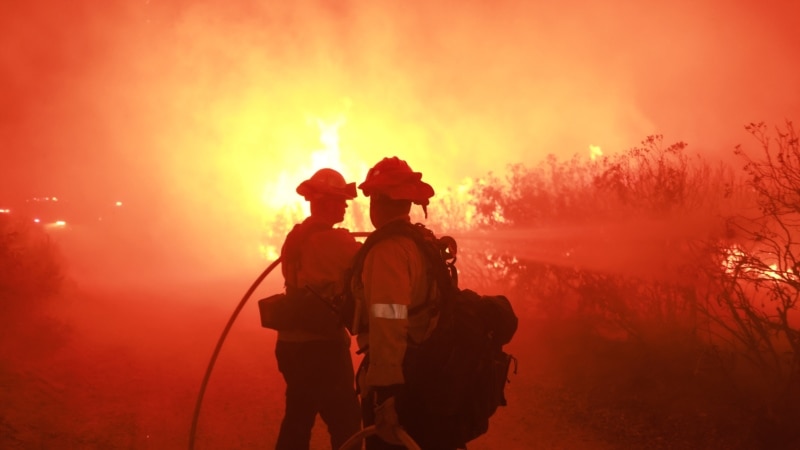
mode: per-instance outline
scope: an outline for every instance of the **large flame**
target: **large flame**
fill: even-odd
[[[369,168],[365,162],[356,160],[347,162],[343,161],[342,138],[340,132],[347,123],[346,117],[342,114],[331,120],[316,117],[308,120],[317,129],[319,146],[307,156],[298,153],[299,163],[281,170],[275,178],[265,182],[262,197],[264,231],[259,249],[261,253],[267,260],[273,260],[279,256],[279,246],[292,224],[299,222],[310,213],[308,203],[296,193],[296,187],[316,171],[322,168],[331,168],[341,172],[348,182],[363,180]],[[420,208],[412,208],[412,220],[416,222],[427,222],[438,231],[447,232],[472,230],[476,225],[476,209],[474,205],[475,186],[487,181],[466,177],[453,186],[447,185],[435,187],[436,193],[429,208],[430,216],[426,218]],[[368,201],[362,195],[351,202],[344,221],[339,226],[360,233],[372,231],[368,216]],[[499,223],[505,222],[499,209],[493,218]],[[418,152],[405,152],[414,154]]]
[[[265,225],[264,238],[259,250],[266,259],[273,260],[279,256],[279,245],[291,225],[300,221],[310,214],[309,203],[296,193],[296,187],[318,170],[324,168],[331,168],[338,171],[350,182],[363,179],[367,171],[367,165],[354,163],[348,164],[342,162],[339,129],[347,123],[344,114],[331,121],[327,121],[321,118],[314,118],[308,121],[315,125],[319,133],[319,143],[323,146],[312,151],[306,160],[291,168],[282,169],[274,180],[267,181],[264,187],[262,196],[264,216],[262,220]],[[358,198],[350,202],[350,208],[343,221],[339,226],[355,231],[365,222],[360,215],[364,208],[358,207],[364,203],[364,198]]]

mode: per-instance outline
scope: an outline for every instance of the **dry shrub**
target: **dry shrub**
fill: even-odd
[[[59,291],[63,278],[61,256],[56,245],[42,228],[31,221],[24,220],[8,214],[1,214],[0,219],[0,305],[3,309],[3,313],[0,317],[6,317],[39,309],[49,299]]]
[[[55,244],[41,227],[29,220],[25,220],[9,214],[0,214],[0,346],[7,358],[11,358],[11,352],[23,351],[31,356],[39,350],[51,349],[59,339],[54,333],[59,333],[62,326],[47,315],[46,308],[58,293],[61,288],[63,279],[61,254]]]
[[[704,301],[698,304],[706,322],[704,330],[720,355],[728,364],[728,374],[737,387],[737,393],[759,418],[756,430],[762,441],[776,448],[786,445],[800,446],[800,435],[795,426],[800,417],[800,286],[800,176],[800,144],[791,121],[771,132],[763,123],[747,125],[746,129],[754,136],[760,147],[755,157],[739,146],[735,152],[745,161],[746,187],[753,193],[754,208],[729,218],[730,235],[727,241],[714,243],[709,247],[725,265],[705,268],[709,281]]]
[[[634,271],[604,270],[598,265],[529,259],[513,251],[473,257],[477,265],[489,268],[515,302],[536,310],[550,339],[565,383],[583,394],[592,407],[629,418],[647,413],[648,423],[630,423],[631,427],[669,429],[671,433],[716,447],[728,439],[721,430],[735,437],[738,447],[790,448],[798,443],[792,424],[799,420],[798,410],[800,333],[798,328],[800,289],[797,245],[800,220],[800,152],[791,124],[771,140],[761,124],[747,127],[762,143],[763,157],[752,161],[740,148],[738,154],[746,159],[744,177],[737,176],[729,165],[713,164],[698,156],[689,156],[683,143],[664,146],[661,136],[648,137],[640,146],[619,155],[595,161],[573,159],[563,163],[551,157],[533,169],[512,165],[505,180],[492,177],[490,183],[477,186],[475,207],[481,223],[490,230],[602,223],[610,218],[623,217],[682,224],[677,219],[694,216],[718,224],[689,233],[674,233],[639,249],[649,262],[672,258],[666,270],[650,274]],[[538,243],[560,245],[559,252],[577,254],[588,244],[575,239],[570,243]],[[709,429],[720,431],[709,441],[700,437]],[[752,204],[759,213],[744,217]],[[608,256],[615,254],[614,246],[608,246]]]

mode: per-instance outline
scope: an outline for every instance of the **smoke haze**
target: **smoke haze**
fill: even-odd
[[[687,141],[693,151],[725,156],[736,143],[750,143],[742,125],[761,120],[777,124],[800,113],[800,86],[796,80],[800,37],[793,24],[800,7],[789,1],[758,5],[750,2],[519,1],[376,2],[370,1],[159,1],[59,2],[36,0],[11,4],[1,18],[0,57],[3,108],[0,112],[0,200],[41,195],[55,195],[95,205],[122,199],[138,226],[149,230],[149,244],[187,251],[193,258],[208,260],[256,252],[261,222],[272,204],[301,200],[292,189],[313,165],[313,154],[322,149],[319,123],[338,124],[339,155],[345,175],[356,180],[382,156],[402,156],[437,188],[454,184],[463,178],[501,171],[510,163],[538,161],[549,152],[565,157],[588,153],[589,144],[599,146],[608,154],[632,147],[649,134],[663,133],[666,142]],[[277,179],[290,188],[274,189]]]
[[[209,355],[235,303],[267,264],[261,248],[268,221],[289,208],[305,206],[294,187],[321,165],[334,165],[350,180],[360,181],[368,168],[384,156],[400,155],[440,193],[468,178],[503,173],[509,163],[536,164],[549,154],[589,156],[591,144],[609,155],[629,149],[651,134],[664,134],[664,144],[685,140],[689,151],[726,159],[736,143],[756,147],[743,125],[758,120],[775,126],[800,117],[798,0],[734,0],[438,0],[6,0],[0,18],[0,217],[32,197],[58,196],[59,203],[89,221],[47,230],[67,255],[71,278],[46,309],[46,317],[0,314],[0,448],[184,448]],[[714,365],[700,367],[699,347],[681,350],[694,340],[668,338],[668,364],[650,354],[620,366],[632,353],[619,346],[599,347],[557,321],[544,328],[533,317],[537,303],[513,297],[520,319],[519,331],[507,350],[520,360],[520,374],[509,387],[509,411],[492,417],[492,430],[470,449],[521,447],[604,449],[614,446],[678,445],[708,437],[708,448],[747,447],[733,431],[774,436],[782,409],[741,402],[743,392],[724,400],[729,377],[718,378]],[[469,230],[455,235],[463,254],[510,251],[519,260],[674,281],[683,240],[721,235],[725,230],[703,209],[697,218],[679,213],[667,219],[620,217],[483,234]],[[274,354],[275,333],[261,328],[255,299],[278,292],[283,281],[276,271],[260,286],[230,334],[216,366],[203,407],[198,436],[206,448],[250,448],[269,444],[278,434],[285,394]],[[696,391],[687,388],[660,404],[649,401],[674,392],[653,375],[691,381],[719,403],[686,401]],[[766,410],[776,413],[746,424],[709,421]],[[38,307],[28,299],[0,289],[0,306]],[[318,421],[311,447],[328,445],[327,429]],[[626,403],[623,415],[608,408],[612,397]],[[483,293],[500,293],[514,284],[506,280]],[[41,285],[38,273],[21,270],[33,286]],[[431,224],[445,213],[431,207]],[[658,434],[639,424],[659,422]],[[642,416],[643,406],[665,414]],[[468,271],[469,258],[462,258],[458,269]],[[369,224],[364,221],[351,228],[362,232]],[[483,277],[477,269],[461,279]],[[349,211],[363,210],[363,197]]]

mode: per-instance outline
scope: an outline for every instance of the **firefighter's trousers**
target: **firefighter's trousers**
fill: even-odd
[[[308,450],[311,434],[317,413],[327,425],[332,448],[337,449],[351,436],[360,430],[361,422],[359,402],[355,389],[353,365],[349,348],[340,340],[296,342],[277,342],[275,352],[279,369],[287,383],[285,412],[275,450]]]

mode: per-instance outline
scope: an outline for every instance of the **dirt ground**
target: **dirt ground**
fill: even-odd
[[[188,449],[191,426],[203,376],[217,341],[232,312],[258,273],[215,279],[173,281],[90,281],[70,283],[64,296],[53,305],[49,319],[36,318],[5,331],[14,338],[1,340],[0,381],[0,449]],[[516,305],[521,320],[518,333],[506,349],[518,359],[518,369],[507,388],[508,405],[493,416],[489,432],[468,445],[470,450],[509,449],[553,449],[596,450],[640,448],[680,449],[705,448],[741,448],[722,440],[677,436],[671,431],[636,425],[639,419],[596,412],[581,398],[565,388],[557,370],[553,370],[552,346],[522,305]],[[203,401],[195,437],[195,449],[273,449],[282,415],[284,385],[273,356],[275,332],[259,327],[255,300],[279,289],[275,276],[269,278],[248,302],[229,333],[213,371]],[[318,420],[313,433],[312,449],[329,449],[324,425]],[[691,419],[702,435],[716,432],[702,427],[703,412]]]
[[[36,319],[13,330],[16,336],[4,344],[0,386],[0,447],[8,449],[188,449],[192,420],[202,379],[217,340],[234,309],[257,274],[250,278],[148,284],[74,283],[51,311],[52,320]],[[230,449],[273,448],[282,414],[284,385],[273,358],[275,332],[259,327],[255,298],[278,288],[270,277],[245,306],[228,335],[211,376],[201,408],[196,434],[195,449]],[[540,346],[522,316],[519,332],[507,349],[519,359],[518,370],[507,387],[508,407],[502,408],[494,416],[489,433],[470,443],[470,450],[508,448],[605,449],[616,448],[571,421],[545,375]],[[327,448],[325,426],[319,419],[313,433],[312,449]]]

